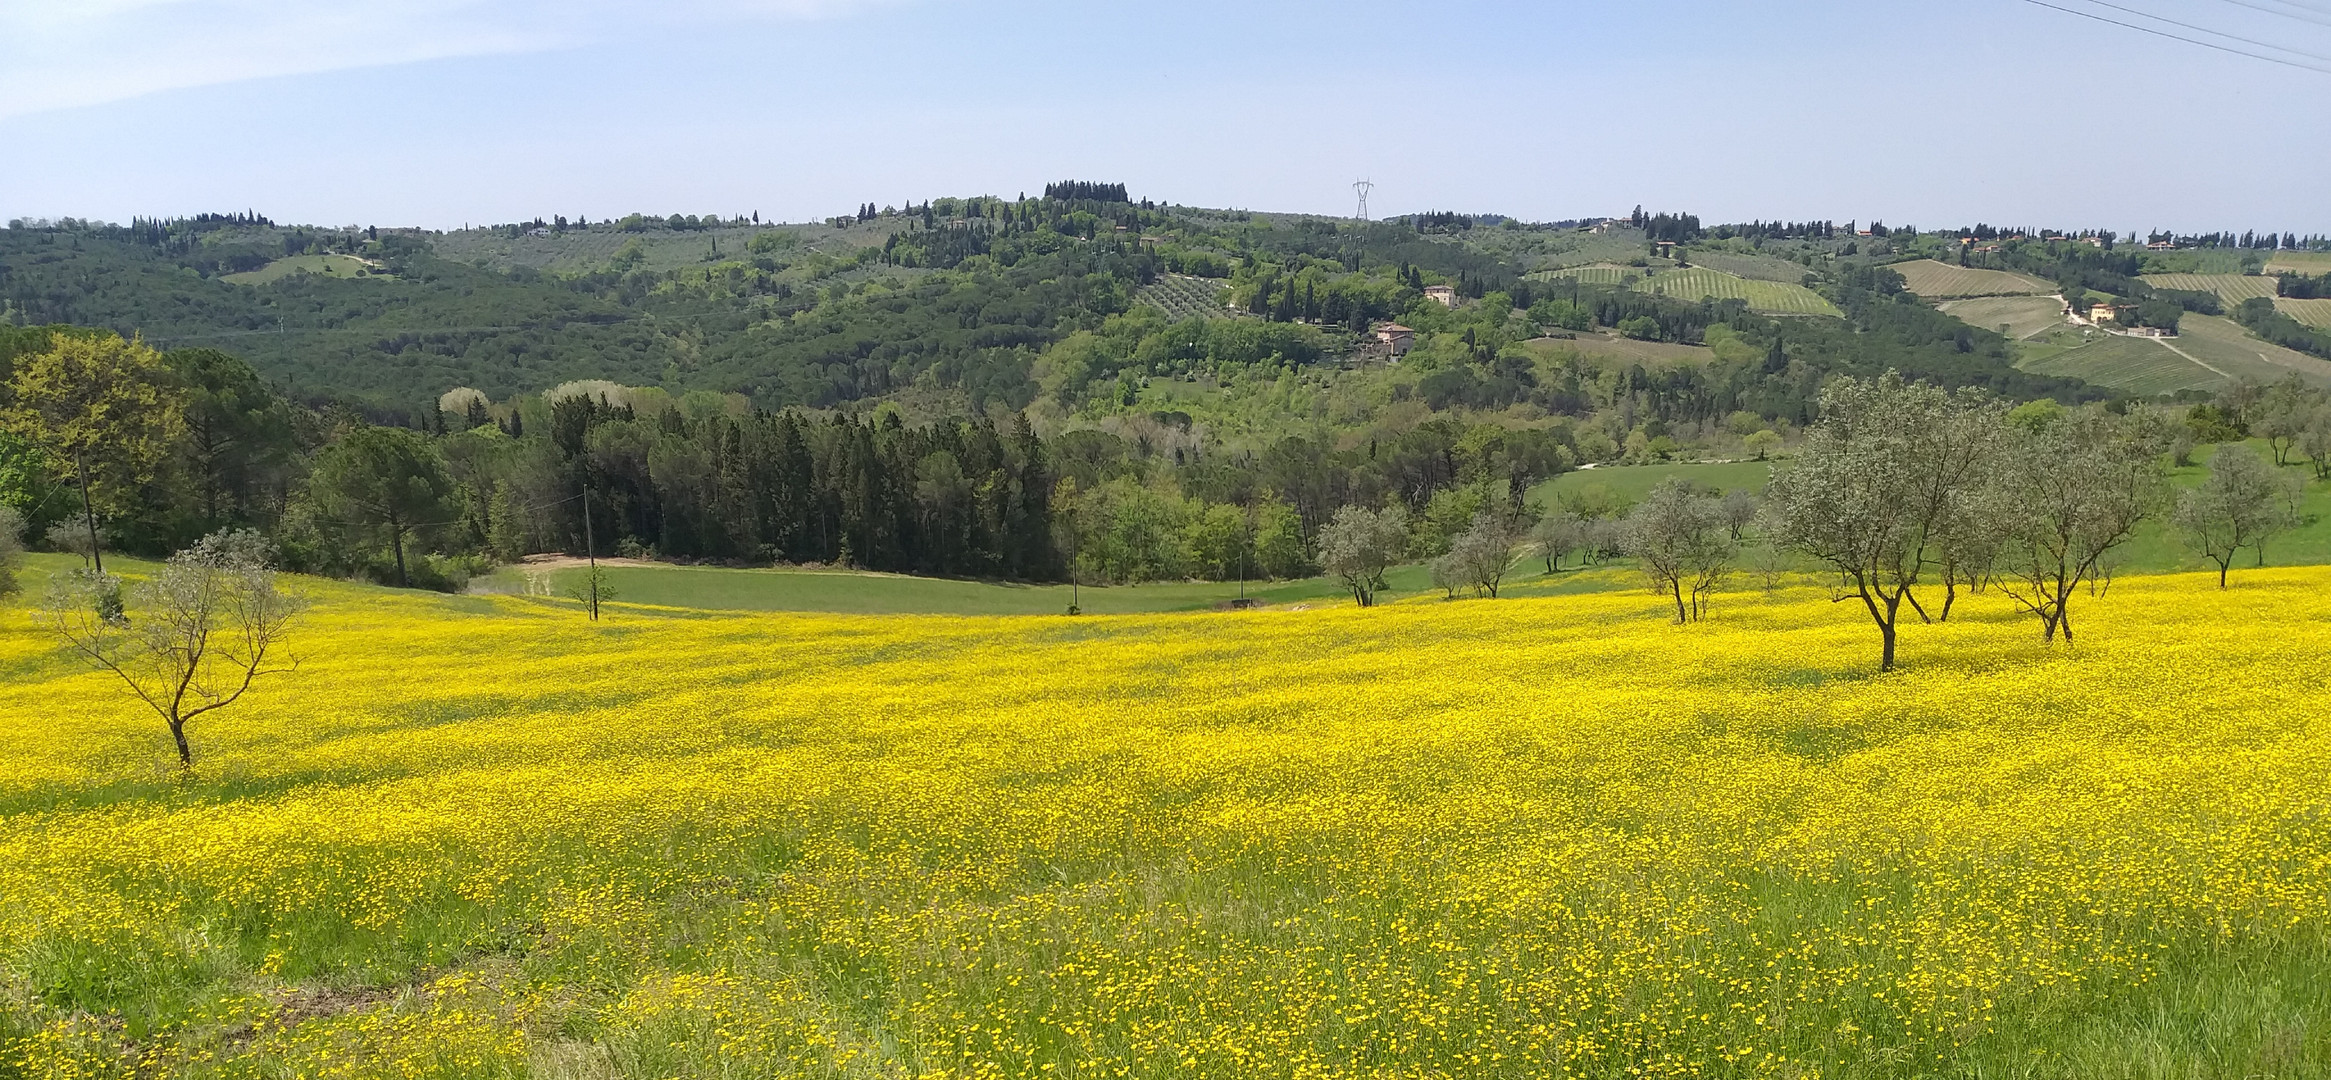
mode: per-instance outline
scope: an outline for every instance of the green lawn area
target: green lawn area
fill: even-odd
[[[1630,466],[1606,466],[1572,471],[1535,485],[1530,492],[1530,502],[1541,507],[1551,506],[1558,497],[1597,484],[1630,503],[1639,500],[1662,481],[1678,477],[1702,486],[1728,491],[1743,489],[1760,493],[1771,476],[1772,462],[1743,461],[1718,463],[1677,463]]]
[[[690,609],[902,614],[1018,615],[1065,613],[1073,593],[1069,585],[1035,585],[826,570],[718,568],[656,565],[609,567],[618,603]],[[1660,481],[1676,476],[1722,490],[1762,491],[1774,465],[1765,461],[1604,467],[1567,473],[1532,489],[1532,502],[1543,507],[1560,495],[1597,483],[1626,501],[1638,500]],[[1083,610],[1098,615],[1210,610],[1230,604],[1241,595],[1238,583],[1177,582],[1076,589]],[[1550,576],[1536,558],[1518,557],[1502,593],[1509,596],[1542,596],[1641,588],[1643,580],[1624,559],[1583,571],[1570,564]],[[2294,463],[2288,473],[2306,478],[2304,525],[2269,542],[2267,565],[2331,565],[2331,483],[2312,480],[2312,471]],[[2166,512],[2143,524],[2135,540],[2115,553],[2113,569],[2122,574],[2182,572],[2209,568],[2169,529]],[[1338,583],[1322,577],[1297,581],[1248,583],[1245,596],[1266,604],[1338,605],[1351,602]],[[1381,603],[1438,602],[1442,596],[1422,563],[1390,571],[1391,592]],[[32,553],[20,575],[27,599],[37,601],[48,575],[81,565],[77,557]],[[524,571],[507,568],[473,582],[475,591],[524,593]],[[2191,466],[2172,470],[2171,483],[2181,489],[2201,482],[2214,447],[2202,447]],[[109,555],[107,568],[134,578],[152,573],[156,562]],[[1754,575],[1744,568],[1735,574],[1731,588],[1750,588]],[[572,580],[574,570],[553,573],[554,589]],[[2237,573],[2255,557],[2245,551]],[[2270,454],[2264,443],[2252,443],[2261,454]]]

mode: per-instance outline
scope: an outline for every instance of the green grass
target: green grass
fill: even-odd
[[[2057,292],[2056,286],[2036,278],[2010,272],[1955,266],[1929,259],[1922,259],[1892,264],[1886,267],[1904,276],[1909,290],[1929,300],[2007,295],[2047,295]]]
[[[2204,389],[2225,384],[2226,378],[2169,349],[2159,341],[2097,334],[2088,345],[2042,356],[2028,353],[2018,367],[2037,374],[2073,377],[2098,385],[2145,395],[2162,395],[2190,389]]]
[[[1775,468],[1771,462],[1742,461],[1714,463],[1675,463],[1631,466],[1605,466],[1568,472],[1534,486],[1527,497],[1534,506],[1551,507],[1562,497],[1590,486],[1600,486],[1627,503],[1637,502],[1661,482],[1677,477],[1701,486],[1725,491],[1742,490],[1761,493]]]
[[[2294,372],[2316,385],[2331,385],[2331,362],[2260,340],[2228,318],[2187,314],[2181,321],[2176,346],[2199,359],[2224,370],[2236,379],[2247,378],[2270,383]]]
[[[257,270],[224,276],[220,280],[239,285],[263,285],[298,274],[309,274],[338,278],[379,277],[386,280],[391,277],[364,260],[353,256],[336,254],[312,255],[293,256],[278,259]]]
[[[1818,294],[1800,285],[1764,280],[1747,279],[1707,267],[1694,266],[1657,274],[1637,290],[1690,300],[1707,298],[1745,300],[1752,309],[1765,313],[1840,316],[1841,312]]]
[[[1939,309],[1975,327],[1999,332],[2012,339],[2026,339],[2065,324],[2061,303],[2052,297],[2038,296],[2002,296],[1949,301],[1938,304]]]

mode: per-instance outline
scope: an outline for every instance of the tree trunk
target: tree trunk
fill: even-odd
[[[1680,578],[1671,579],[1671,587],[1677,612],[1676,621],[1678,625],[1686,624],[1689,620],[1680,584]]]
[[[102,563],[102,551],[96,532],[89,480],[84,453],[75,453],[77,480],[84,505],[87,540],[92,547],[91,558],[95,572],[100,575],[104,573]]]
[[[405,560],[402,545],[403,528],[392,522],[392,546],[398,578],[399,587],[409,587]]]
[[[1896,627],[1890,622],[1881,624],[1882,646],[1881,672],[1889,671],[1894,667],[1896,650]]]
[[[184,733],[184,720],[170,720],[169,726],[181,761],[182,768],[191,768],[191,752],[189,743]]]
[[[1950,613],[1955,602],[1956,586],[1955,580],[1945,578],[1945,599],[1938,621],[1947,623]]]
[[[2220,568],[2219,583],[2221,590],[2227,589],[2227,578],[2229,569],[2230,559],[2219,563]]]
[[[1902,594],[1903,598],[1907,600],[1913,608],[1920,616],[1923,623],[1931,625],[1935,620],[1927,614],[1911,590],[1905,589]]]

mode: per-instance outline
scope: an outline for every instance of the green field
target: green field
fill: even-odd
[[[2145,395],[2171,394],[2183,390],[2204,389],[2224,385],[2228,377],[2204,367],[2170,349],[2159,340],[2100,335],[2084,346],[2018,362],[2021,369],[2038,374],[2073,377],[2098,385]]]
[[[1764,280],[1748,279],[1701,266],[1659,273],[1636,289],[1642,291],[1690,300],[1709,299],[1736,299],[1746,301],[1753,310],[1766,313],[1841,316],[1841,312],[1820,295],[1800,285]]]
[[[1195,317],[1223,317],[1229,313],[1218,298],[1224,287],[1224,282],[1187,275],[1168,274],[1159,276],[1153,284],[1138,289],[1137,299],[1160,309],[1171,319],[1177,320]]]
[[[2050,296],[2001,296],[1948,301],[1937,304],[1939,309],[1975,327],[1997,331],[2010,338],[2023,339],[2066,325],[2061,302]]]
[[[2229,308],[2253,297],[2273,298],[2276,294],[2276,282],[2274,277],[2231,274],[2149,274],[2141,277],[2145,283],[2156,288],[2215,293]]]
[[[2074,377],[2099,385],[2147,395],[2169,394],[2182,390],[2219,388],[2244,379],[2267,384],[2293,373],[2319,385],[2331,385],[2331,363],[2259,340],[2228,319],[2188,313],[2181,321],[2179,337],[2161,340],[2096,334],[2088,345],[2061,351],[2035,350],[2017,366],[2033,373]]]
[[[239,285],[263,285],[298,274],[310,274],[333,278],[390,277],[375,265],[355,256],[335,254],[311,255],[294,256],[278,259],[257,270],[223,276],[220,280]]]
[[[2306,325],[2321,328],[2331,328],[2331,299],[2276,299],[2277,310]]]
[[[1953,266],[1929,258],[1891,264],[1886,268],[1902,275],[1909,290],[1929,300],[1993,296],[2026,295],[2049,295],[2058,291],[2052,283],[2024,275],[2002,271]]]

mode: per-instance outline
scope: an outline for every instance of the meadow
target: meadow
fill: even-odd
[[[1815,586],[1721,594],[1708,623],[1678,628],[1645,592],[1374,608],[1073,619],[728,615],[617,605],[601,624],[523,598],[442,598],[311,581],[300,669],[196,728],[197,769],[173,774],[156,724],[7,610],[0,626],[0,1074],[45,1077],[1432,1077],[2308,1076],[2331,1067],[2331,867],[2329,570],[2126,579],[2084,604],[2081,645],[2051,647],[1997,594],[1968,599],[1949,625],[1909,628],[1903,670],[1879,677],[1867,624]]]

